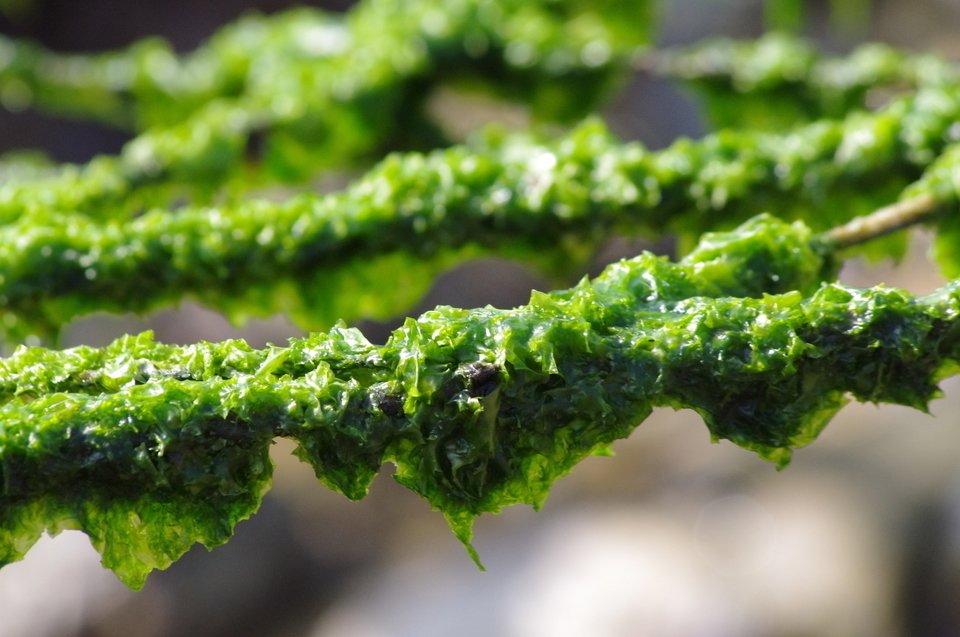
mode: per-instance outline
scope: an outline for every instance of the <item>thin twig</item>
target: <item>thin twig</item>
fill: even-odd
[[[941,211],[943,202],[930,194],[926,193],[912,198],[903,200],[881,208],[870,214],[856,218],[845,224],[832,229],[821,235],[824,241],[837,249],[854,246],[928,220]]]

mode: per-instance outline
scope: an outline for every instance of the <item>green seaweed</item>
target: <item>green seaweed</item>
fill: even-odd
[[[120,339],[108,347],[59,351],[22,347],[0,366],[4,401],[0,411],[0,463],[4,486],[0,503],[0,545],[4,563],[20,558],[41,532],[77,528],[88,533],[109,567],[131,586],[139,588],[150,569],[164,567],[198,541],[212,547],[227,540],[235,522],[254,513],[270,480],[269,445],[278,435],[297,441],[297,455],[312,465],[321,482],[351,498],[362,498],[383,462],[396,464],[396,478],[444,514],[458,537],[469,546],[474,517],[519,502],[541,507],[552,483],[585,457],[628,435],[657,405],[697,410],[715,439],[728,439],[782,466],[795,448],[809,443],[850,396],[864,401],[900,403],[922,409],[937,392],[935,381],[957,364],[960,291],[956,283],[921,299],[884,286],[863,291],[827,283],[806,297],[795,289],[811,289],[834,270],[826,248],[798,223],[791,227],[766,216],[731,234],[709,236],[702,247],[677,265],[649,254],[611,265],[601,276],[564,291],[533,294],[528,305],[510,310],[439,308],[406,322],[380,347],[344,326],[257,351],[239,341],[185,346],[158,345],[148,334]]]
[[[879,47],[860,49],[847,59],[824,59],[801,42],[771,36],[755,45],[723,44],[662,60],[662,71],[712,85],[711,103],[739,125],[778,127],[816,120],[786,132],[724,131],[654,152],[613,140],[603,125],[591,121],[558,140],[491,136],[478,145],[393,155],[344,191],[277,202],[239,198],[247,189],[277,181],[303,181],[329,165],[350,165],[391,148],[436,146],[444,141],[424,109],[424,97],[441,86],[478,86],[527,103],[536,116],[569,122],[592,109],[649,36],[650,3],[486,0],[366,0],[343,19],[308,10],[242,20],[185,57],[156,40],[94,56],[62,56],[23,42],[0,40],[0,86],[8,104],[70,112],[144,131],[119,154],[78,166],[58,166],[25,156],[0,159],[0,322],[5,337],[52,336],[71,317],[97,310],[148,310],[190,295],[237,318],[285,309],[304,324],[394,312],[408,305],[443,267],[493,249],[555,271],[572,266],[610,231],[677,235],[685,248],[704,230],[728,228],[765,209],[794,224],[763,214],[728,232],[710,233],[679,263],[644,252],[566,290],[533,293],[528,304],[514,309],[441,307],[406,321],[380,346],[344,324],[259,350],[239,340],[179,346],[157,343],[150,333],[123,337],[102,348],[49,349],[22,346],[0,362],[0,566],[20,559],[43,532],[81,529],[124,583],[139,589],[152,569],[167,567],[197,542],[212,547],[228,540],[238,522],[255,513],[271,479],[270,445],[288,437],[322,483],[352,499],[363,498],[384,462],[396,465],[395,478],[442,513],[470,552],[475,517],[515,504],[543,505],[553,482],[590,454],[605,453],[658,407],[694,409],[714,439],[727,439],[783,467],[848,400],[896,403],[924,410],[942,378],[960,369],[960,281],[922,298],[884,286],[859,291],[834,282],[841,249],[939,214],[938,257],[956,274],[958,131],[960,85],[950,64]],[[912,217],[861,231],[833,227],[898,197]],[[868,90],[904,86],[909,93],[867,112]],[[877,254],[897,254],[903,237],[873,244]],[[771,115],[755,107],[771,98],[781,105]]]
[[[718,302],[728,294],[754,296],[791,289],[811,289],[836,270],[834,260],[804,226],[760,216],[735,232],[707,236],[700,248],[677,265],[650,253],[609,267],[602,276],[562,292],[533,294],[529,305],[512,310],[439,308],[398,328],[383,347],[370,344],[358,330],[342,327],[257,351],[240,341],[182,346],[157,344],[149,334],[124,337],[104,348],[81,347],[60,351],[24,346],[0,363],[0,562],[18,560],[41,533],[77,527],[89,534],[108,566],[132,587],[140,587],[150,569],[165,567],[197,541],[211,547],[226,541],[236,521],[253,514],[270,479],[269,447],[275,436],[290,437],[324,484],[352,498],[361,498],[383,462],[397,464],[396,478],[444,513],[463,542],[469,543],[473,517],[515,503],[543,504],[549,485],[581,459],[624,436],[658,404],[673,404],[681,394],[661,383],[671,368],[651,344],[670,337],[687,314],[682,304]],[[760,450],[774,458],[799,434],[781,434]]]

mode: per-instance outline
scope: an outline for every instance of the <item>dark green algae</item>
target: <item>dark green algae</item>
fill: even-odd
[[[826,249],[802,226],[760,217],[734,233],[711,235],[687,259],[675,264],[649,254],[611,265],[597,278],[564,291],[532,294],[530,304],[510,310],[440,308],[404,323],[382,347],[369,343],[359,331],[342,327],[257,351],[239,341],[178,347],[155,343],[149,334],[122,338],[103,349],[81,347],[60,352],[24,346],[0,364],[0,474],[0,561],[18,560],[43,530],[82,529],[121,579],[138,588],[152,568],[164,568],[197,541],[211,547],[227,540],[236,522],[253,514],[270,482],[269,446],[276,436],[294,439],[299,457],[313,466],[320,481],[351,498],[361,498],[384,461],[396,464],[396,478],[442,512],[468,547],[474,517],[519,502],[542,506],[551,483],[588,455],[606,452],[612,442],[629,434],[657,406],[695,408],[716,438],[726,438],[783,466],[794,448],[810,442],[847,397],[923,407],[936,392],[935,381],[955,365],[960,291],[955,284],[919,300],[894,289],[855,290],[827,283],[836,269]]]

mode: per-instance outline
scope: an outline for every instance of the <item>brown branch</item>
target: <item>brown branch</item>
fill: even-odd
[[[821,239],[835,249],[839,249],[854,246],[928,220],[941,212],[943,202],[932,195],[928,193],[897,202],[879,209],[870,214],[856,218],[845,224],[834,228],[822,234]]]

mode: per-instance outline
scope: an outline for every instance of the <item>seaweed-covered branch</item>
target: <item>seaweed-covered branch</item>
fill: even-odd
[[[711,39],[685,47],[651,51],[638,58],[637,67],[659,75],[677,78],[689,83],[704,96],[711,120],[719,126],[764,128],[773,130],[826,117],[839,119],[855,109],[862,109],[898,93],[926,87],[956,84],[960,79],[960,66],[935,55],[910,53],[879,43],[861,45],[848,54],[840,56],[825,55],[813,42],[782,33],[771,33],[754,40]]]
[[[159,209],[130,220],[99,222],[82,216],[39,210],[0,229],[0,296],[4,329],[16,341],[30,334],[50,335],[72,317],[98,310],[143,312],[191,296],[236,318],[287,310],[303,327],[321,329],[339,319],[396,314],[414,303],[436,275],[455,261],[490,250],[545,266],[576,263],[569,255],[586,252],[599,238],[618,230],[655,236],[669,230],[689,242],[704,230],[733,225],[765,209],[787,218],[802,218],[816,230],[832,227],[889,203],[941,153],[960,114],[960,86],[925,90],[873,114],[855,114],[842,121],[822,121],[786,134],[721,132],[696,141],[682,140],[662,151],[650,152],[638,144],[620,144],[598,122],[590,123],[553,143],[538,143],[524,137],[491,142],[482,147],[456,147],[428,154],[393,155],[347,190],[333,195],[303,195],[289,202],[245,201],[212,208],[191,207],[171,212]],[[878,248],[888,254],[896,243]]]
[[[0,85],[11,101],[21,95],[23,104],[139,129],[176,124],[215,99],[242,97],[264,105],[270,99],[283,99],[282,109],[299,109],[312,102],[341,102],[360,109],[362,99],[396,100],[390,91],[403,92],[405,84],[483,78],[498,85],[490,90],[519,90],[525,99],[537,95],[533,105],[546,112],[584,113],[582,101],[596,98],[590,93],[568,96],[565,90],[551,96],[552,104],[538,91],[560,89],[558,82],[589,82],[590,88],[602,88],[604,75],[647,41],[653,25],[650,2],[533,1],[521,4],[499,0],[363,0],[343,16],[304,6],[270,15],[251,13],[223,28],[190,54],[178,55],[169,43],[159,38],[142,39],[124,50],[93,54],[61,54],[36,44],[0,36]]]
[[[165,203],[185,189],[195,198],[265,182],[303,180],[332,165],[343,167],[393,148],[430,147],[443,140],[423,105],[436,86],[461,84],[482,88],[528,104],[539,118],[568,121],[586,115],[628,69],[627,57],[646,40],[650,25],[648,2],[586,2],[579,0],[516,2],[500,0],[365,0],[342,19],[304,8],[270,17],[248,17],[214,37],[208,45],[180,61],[165,44],[152,40],[101,57],[56,56],[24,43],[0,42],[0,86],[8,95],[20,91],[43,104],[115,117],[117,109],[136,111],[132,117],[151,124],[116,157],[103,157],[86,166],[67,167],[55,178],[9,185],[0,190],[4,219],[36,209],[86,213],[102,218],[133,215],[160,197]]]
[[[808,289],[830,271],[808,229],[761,218],[732,234],[710,236],[690,258],[675,265],[648,254],[610,266],[601,276],[565,291],[533,295],[528,305],[511,310],[438,308],[398,328],[383,347],[372,345],[357,331],[340,327],[258,352],[239,342],[181,347],[157,345],[147,336],[125,338],[105,349],[81,348],[59,352],[25,347],[3,363],[3,404],[0,408],[0,553],[3,563],[18,559],[44,530],[78,528],[88,533],[109,567],[130,585],[139,586],[152,568],[165,567],[197,540],[212,546],[227,540],[235,523],[253,513],[269,483],[268,447],[275,436],[290,437],[322,482],[352,498],[362,497],[383,461],[397,464],[396,478],[445,514],[459,538],[469,544],[473,518],[517,502],[541,506],[552,482],[585,457],[629,434],[656,406],[695,408],[716,438],[726,438],[781,465],[788,461],[792,449],[809,443],[851,394],[856,399],[924,407],[936,391],[936,380],[959,357],[960,291],[956,283],[919,300],[894,289],[855,290],[829,283],[808,297],[797,292],[760,296],[783,289]]]

